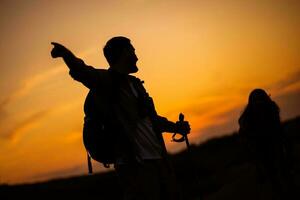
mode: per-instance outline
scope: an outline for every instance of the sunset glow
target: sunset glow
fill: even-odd
[[[175,122],[180,112],[184,113],[192,128],[190,136],[191,143],[198,144],[210,138],[232,133],[238,129],[237,120],[247,102],[248,95],[253,88],[264,88],[280,106],[283,120],[300,115],[300,1],[286,0],[271,1],[265,0],[240,1],[236,0],[209,0],[173,1],[144,0],[88,1],[52,1],[42,0],[14,1],[1,1],[0,9],[1,41],[0,49],[1,59],[0,88],[2,93],[0,100],[0,183],[19,183],[45,180],[53,178],[87,173],[85,150],[82,142],[83,110],[83,103],[88,90],[69,76],[67,68],[61,60],[50,58],[51,40],[62,43],[88,64],[100,68],[107,68],[107,63],[102,52],[105,42],[113,36],[122,35],[131,39],[139,59],[138,64],[139,72],[135,75],[145,81],[145,86],[154,100],[158,113]],[[170,134],[165,134],[168,151],[174,153],[184,148],[184,144],[170,143]],[[97,163],[98,171],[105,170]]]

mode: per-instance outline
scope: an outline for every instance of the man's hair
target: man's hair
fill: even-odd
[[[104,55],[109,64],[110,65],[114,64],[116,61],[120,56],[122,52],[122,50],[130,45],[130,39],[127,38],[122,36],[117,36],[119,37],[114,37],[107,41],[107,42],[103,49]]]

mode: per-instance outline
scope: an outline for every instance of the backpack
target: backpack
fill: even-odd
[[[106,90],[102,88],[103,89],[91,89],[88,94],[85,101],[84,106],[85,118],[84,116],[83,137],[83,143],[87,152],[87,156],[89,173],[93,173],[91,159],[92,159],[101,163],[108,169],[112,163],[113,164],[116,158],[115,146],[115,142],[114,142],[119,130],[117,128],[116,124],[113,119],[112,104],[111,98],[112,96],[111,88]]]
[[[89,173],[92,173],[92,166],[91,159],[99,162],[103,164],[105,168],[109,168],[111,164],[115,163],[116,157],[116,139],[120,137],[122,141],[125,145],[127,138],[122,137],[121,133],[122,129],[121,125],[119,124],[114,115],[114,111],[115,107],[118,103],[119,88],[120,80],[121,80],[120,75],[113,72],[107,71],[107,76],[110,81],[106,86],[92,89],[91,88],[86,98],[84,105],[84,110],[85,114],[83,132],[83,142],[87,152],[87,156]],[[136,78],[135,81],[140,83],[141,81]],[[144,88],[142,88],[144,92]]]

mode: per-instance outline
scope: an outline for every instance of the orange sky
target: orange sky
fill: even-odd
[[[56,41],[64,44],[87,63],[98,68],[108,68],[102,52],[104,43],[113,36],[122,35],[129,37],[136,49],[140,71],[136,75],[145,81],[145,85],[155,102],[158,112],[176,122],[179,112],[183,112],[192,125],[191,143],[199,143],[207,139],[237,130],[237,120],[246,103],[249,92],[256,87],[265,88],[280,106],[283,120],[300,115],[300,38],[300,2],[295,0],[244,0],[216,0],[173,1],[144,0],[88,1],[49,1],[45,0],[29,1],[1,1],[0,13],[1,41],[0,46],[1,60],[0,87],[2,94],[0,98],[0,183],[16,183],[37,181],[64,176],[87,173],[85,153],[81,136],[83,113],[83,102],[88,90],[70,78],[68,71],[61,60],[54,60],[50,58],[51,41]],[[170,153],[184,148],[184,144],[171,144],[169,136],[165,137]],[[99,165],[98,170],[103,170]]]

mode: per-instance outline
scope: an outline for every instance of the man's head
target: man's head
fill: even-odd
[[[109,64],[111,69],[119,72],[122,73],[128,74],[137,72],[138,70],[136,63],[138,59],[135,53],[135,49],[134,48],[131,44],[129,39],[125,37],[119,36],[118,37],[114,37],[112,38],[108,41],[103,49],[104,55],[106,58]]]

